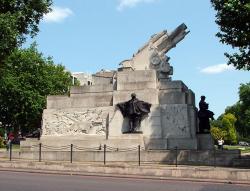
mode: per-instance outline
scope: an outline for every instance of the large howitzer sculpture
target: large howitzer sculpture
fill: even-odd
[[[173,74],[173,68],[168,62],[170,58],[165,55],[169,50],[176,46],[176,44],[182,40],[189,32],[190,31],[186,31],[187,27],[184,23],[180,25],[174,30],[174,31],[169,34],[168,34],[167,30],[165,30],[157,34],[153,35],[149,41],[141,48],[135,53],[131,59],[122,61],[120,64],[122,66],[121,69],[130,68],[128,69],[137,70],[153,69],[157,70],[158,78],[169,78],[169,76]]]

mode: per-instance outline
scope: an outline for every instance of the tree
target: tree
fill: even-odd
[[[225,139],[227,132],[225,131],[221,128],[214,126],[212,126],[211,130],[211,134],[214,139],[217,140],[221,139],[225,140]]]
[[[232,54],[224,53],[228,59],[228,64],[234,65],[238,69],[243,69],[250,70],[250,18],[250,4],[249,0],[211,0],[212,5],[217,12],[216,15],[216,22],[220,27],[220,31],[215,35],[220,38],[220,40],[223,44],[227,44],[232,46],[232,48],[237,48],[238,52]]]
[[[72,85],[71,74],[64,69],[63,65],[54,65],[52,58],[44,58],[42,54],[38,52],[34,43],[30,48],[24,49],[16,50],[5,60],[4,69],[4,73],[0,82],[0,124],[5,127],[14,127],[15,133],[19,129],[25,132],[29,131],[30,129],[39,127],[41,122],[42,112],[46,104],[46,95],[67,95],[70,85]]]
[[[222,125],[225,132],[227,132],[226,137],[225,135],[225,140],[232,144],[237,144],[237,135],[235,126],[236,118],[233,114],[229,113],[227,114],[225,114],[222,119]]]
[[[245,83],[247,84],[241,84],[239,88],[239,101],[234,105],[230,107],[226,108],[225,113],[231,113],[235,115],[237,119],[236,123],[236,127],[238,132],[241,137],[250,137],[250,96],[250,83]]]
[[[0,0],[0,68],[3,63],[3,61],[13,50],[21,45],[25,40],[28,35],[35,36],[39,30],[38,27],[39,23],[42,18],[44,14],[48,13],[50,11],[50,7],[52,3],[52,0]]]
[[[237,142],[237,134],[235,125],[236,119],[236,118],[233,114],[229,113],[228,113],[221,116],[218,119],[211,123],[212,128],[211,129],[211,133],[214,139],[218,140],[221,138],[222,138],[227,142],[231,144],[236,144]]]

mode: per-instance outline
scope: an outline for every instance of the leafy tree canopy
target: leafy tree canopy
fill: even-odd
[[[245,83],[247,84],[241,84],[239,88],[239,101],[234,105],[226,109],[225,113],[233,113],[236,117],[237,119],[236,124],[237,130],[241,137],[250,137],[250,83]]]
[[[64,95],[68,93],[69,87],[72,83],[71,77],[70,73],[65,70],[64,66],[60,65],[55,65],[50,57],[46,58],[37,50],[35,45],[33,44],[30,48],[17,50],[13,51],[11,55],[5,60],[4,69],[4,73],[0,82],[0,121],[4,127],[14,127],[16,130],[20,128],[24,131],[31,128],[36,128],[40,125],[43,108],[45,108],[47,95]]]
[[[211,133],[214,138],[214,139],[218,140],[221,138],[228,142],[228,143],[232,144],[236,144],[237,142],[237,135],[236,130],[235,123],[237,119],[236,118],[233,114],[229,113],[222,115],[219,119],[213,122],[212,123]]]
[[[238,69],[243,69],[250,70],[250,12],[250,0],[211,0],[212,5],[217,12],[216,15],[216,23],[220,26],[220,31],[215,35],[220,38],[220,40],[223,44],[227,44],[233,46],[231,47],[236,48],[239,50],[235,53],[231,54],[225,53],[225,54],[228,59],[228,64],[232,64]]]
[[[52,3],[52,0],[0,0],[0,65],[3,61],[4,58],[10,54],[11,51],[23,43],[27,35],[31,35],[32,36],[36,35],[39,30],[38,25],[44,14],[48,13],[50,11],[50,7]]]

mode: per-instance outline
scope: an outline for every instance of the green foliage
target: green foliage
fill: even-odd
[[[4,145],[4,141],[3,137],[0,136],[0,148],[2,148],[6,145]]]
[[[236,144],[237,142],[237,134],[235,126],[236,118],[233,114],[229,113],[222,116],[217,120],[215,122],[211,123],[212,128],[211,129],[211,134],[215,140],[220,140],[218,139],[222,138],[226,141],[231,144]],[[217,125],[219,126],[216,126]]]
[[[5,129],[0,127],[0,137],[4,137],[5,131]]]
[[[237,131],[241,137],[250,137],[250,83],[245,83],[247,84],[241,84],[239,90],[239,101],[234,105],[230,107],[226,108],[225,113],[230,113],[234,114],[237,119],[236,124],[235,123]]]
[[[229,114],[225,114],[222,119],[222,124],[223,128],[227,133],[225,139],[227,141],[232,144],[237,144],[237,135],[235,127],[236,118],[233,114],[227,113]]]
[[[242,141],[250,143],[250,137],[244,138],[246,137],[239,137],[239,141]]]
[[[227,132],[223,130],[223,129],[218,127],[212,126],[210,131],[212,136],[215,140],[223,139],[224,140],[226,136]]]
[[[217,12],[216,15],[216,23],[220,26],[220,31],[215,35],[220,38],[220,40],[223,44],[227,44],[232,46],[232,48],[237,48],[238,52],[231,54],[225,53],[226,57],[229,59],[228,64],[232,64],[238,69],[243,69],[250,70],[250,18],[250,4],[249,0],[211,0],[212,5]]]
[[[241,84],[239,89],[239,93],[240,101],[241,101],[244,108],[242,109],[249,109],[250,105],[250,83],[245,83],[247,84]]]
[[[22,131],[27,131],[31,128],[36,128],[40,125],[43,108],[45,108],[47,95],[66,95],[72,82],[70,73],[66,71],[62,65],[55,65],[52,60],[52,58],[44,58],[42,54],[38,52],[34,43],[30,48],[18,50],[17,49],[5,60],[4,69],[4,73],[0,82],[0,121],[4,127],[14,127],[14,129],[22,128]]]
[[[39,30],[38,27],[39,23],[42,18],[44,14],[48,13],[50,11],[50,7],[52,3],[52,0],[0,0],[0,64],[2,64],[5,57],[9,55],[12,51],[24,42],[27,35],[31,35],[32,36],[36,35]]]

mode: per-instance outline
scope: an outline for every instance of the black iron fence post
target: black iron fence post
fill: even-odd
[[[73,158],[73,144],[71,144],[70,151],[70,161],[72,164]]]
[[[106,144],[104,144],[104,165],[106,165]]]
[[[39,162],[41,162],[41,153],[42,147],[42,143],[39,143]]]
[[[213,162],[215,168],[216,166],[216,150],[214,146],[213,151]]]
[[[109,115],[108,113],[106,120],[106,140],[108,140],[109,134]]]
[[[176,145],[175,150],[175,165],[177,168],[178,164],[178,147]]]
[[[12,143],[10,141],[9,148],[9,159],[11,162],[12,158]]]
[[[141,160],[141,156],[140,153],[141,155],[140,151],[141,149],[139,144],[138,146],[138,164],[140,167]]]

